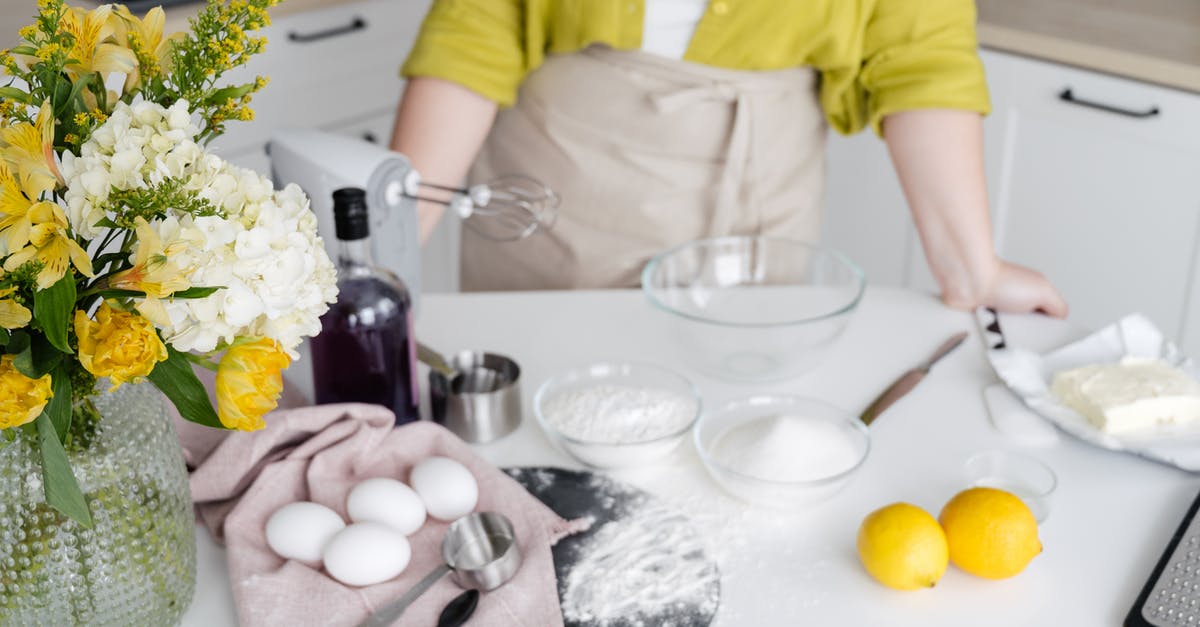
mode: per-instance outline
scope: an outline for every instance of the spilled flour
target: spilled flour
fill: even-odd
[[[578,622],[593,625],[686,625],[699,616],[709,616],[717,609],[719,572],[705,556],[703,545],[679,512],[657,501],[648,500],[640,507],[632,508],[625,517],[604,524],[579,548],[578,560],[565,582],[560,582],[563,614],[568,623]],[[678,617],[679,623],[663,622],[662,615]],[[653,615],[653,623],[644,622]]]

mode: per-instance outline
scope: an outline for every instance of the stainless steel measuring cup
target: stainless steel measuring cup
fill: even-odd
[[[401,597],[374,613],[358,627],[387,627],[399,618],[409,605],[448,573],[459,587],[479,589],[485,591],[496,589],[511,579],[520,567],[521,555],[513,526],[504,515],[494,512],[476,512],[460,518],[449,526],[441,546],[443,562]]]
[[[521,422],[520,368],[514,360],[502,355],[479,351],[462,351],[437,365],[436,353],[427,347],[421,347],[422,359],[432,367],[429,377],[430,387],[430,404],[433,420],[447,428],[464,440],[471,443],[485,443],[499,438],[515,430]]]

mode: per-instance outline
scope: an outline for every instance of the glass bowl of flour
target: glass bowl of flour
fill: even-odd
[[[795,396],[767,395],[735,400],[702,416],[694,431],[694,442],[700,457],[713,479],[731,494],[749,503],[781,509],[800,509],[829,498],[842,489],[866,460],[870,447],[868,429],[857,417],[820,400]]]
[[[624,468],[650,464],[668,456],[679,446],[700,415],[701,403],[698,391],[689,380],[673,371],[653,364],[632,362],[605,362],[567,371],[544,382],[536,392],[533,402],[535,417],[548,437],[570,455],[586,465],[598,468]]]

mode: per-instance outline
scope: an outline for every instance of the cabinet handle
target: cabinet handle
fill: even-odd
[[[376,144],[378,143],[378,139],[374,133],[367,131],[362,134],[362,139],[370,143]]]
[[[367,22],[362,17],[355,17],[349,24],[309,33],[300,33],[293,31],[289,32],[288,37],[290,41],[301,43],[308,43],[328,38],[352,33],[360,30],[364,30],[367,26]]]
[[[1060,100],[1068,103],[1104,111],[1124,116],[1142,119],[1154,117],[1160,114],[1160,110],[1158,106],[1151,106],[1149,109],[1142,111],[1131,110],[1100,102],[1080,99],[1075,97],[1071,88],[1067,87],[1059,95]]]

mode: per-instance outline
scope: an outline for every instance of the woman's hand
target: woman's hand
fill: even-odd
[[[949,307],[969,311],[981,306],[991,307],[999,311],[1016,313],[1039,312],[1058,318],[1065,318],[1068,312],[1067,303],[1053,285],[1040,273],[1029,268],[997,259],[994,272],[978,288],[949,291],[943,291],[942,300]]]
[[[913,215],[929,266],[941,289],[943,302],[952,307],[967,310],[983,305],[1014,313],[1039,311],[1056,317],[1066,317],[1068,307],[1062,297],[1046,278],[1036,271],[1000,260],[995,254],[988,211],[983,161],[981,116],[974,112],[950,110],[915,110],[888,115],[884,121],[884,137]]]

